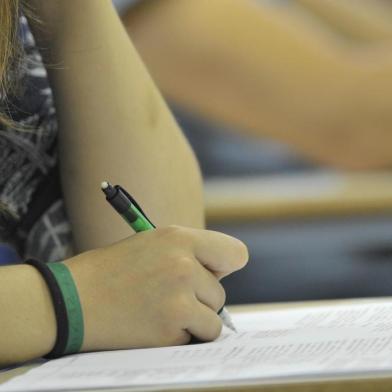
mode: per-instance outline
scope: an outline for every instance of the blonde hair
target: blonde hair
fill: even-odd
[[[18,39],[18,24],[20,4],[20,0],[0,0],[0,96],[5,100],[12,87],[12,79],[9,72],[19,50]],[[7,124],[11,124],[12,120],[8,118],[5,114],[0,113],[0,123]]]

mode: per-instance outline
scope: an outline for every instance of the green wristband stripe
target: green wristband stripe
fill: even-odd
[[[80,352],[83,343],[84,335],[84,323],[82,310],[77,289],[72,276],[67,266],[62,263],[48,263],[47,266],[51,270],[57,281],[64,300],[68,318],[68,329],[69,331],[68,338],[64,354],[68,354]]]

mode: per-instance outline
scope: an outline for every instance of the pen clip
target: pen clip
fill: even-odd
[[[147,216],[143,210],[133,197],[123,188],[119,185],[115,185],[116,188],[121,190],[121,192],[125,194],[129,200],[139,211],[151,225],[155,228],[157,228],[156,227]]]

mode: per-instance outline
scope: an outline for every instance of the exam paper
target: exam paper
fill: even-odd
[[[158,389],[163,387],[184,389],[204,385],[231,385],[235,383],[246,384],[278,379],[327,377],[384,372],[392,372],[392,302],[379,302],[368,304],[342,305],[233,314],[232,318],[239,332],[235,333],[225,330],[216,342],[166,348],[128,350],[74,355],[48,362],[35,369],[0,386],[0,392],[13,391],[38,391],[103,388]]]

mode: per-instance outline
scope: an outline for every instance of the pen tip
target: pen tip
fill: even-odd
[[[101,184],[101,189],[104,190],[108,188],[109,187],[109,183],[107,181],[103,181]]]

